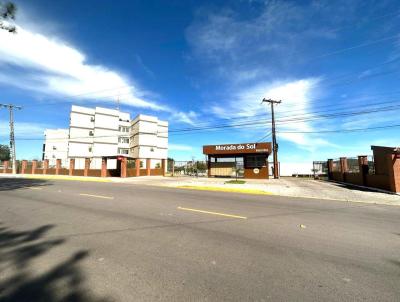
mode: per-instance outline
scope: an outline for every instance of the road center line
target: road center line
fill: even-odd
[[[177,209],[182,210],[196,212],[202,213],[215,215],[227,217],[242,219],[247,219],[247,217],[235,215],[222,213],[208,211],[196,209],[181,207],[177,207]]]
[[[95,195],[89,194],[81,193],[78,195],[92,197],[96,198],[109,199],[114,199],[114,197],[110,196]]]

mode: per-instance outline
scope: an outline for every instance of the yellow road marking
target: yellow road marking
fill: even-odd
[[[42,188],[36,187],[29,187],[29,189],[36,190],[42,190]]]
[[[228,217],[242,219],[247,219],[247,217],[235,215],[222,213],[208,211],[196,209],[181,207],[177,207],[177,209],[182,210],[184,210],[189,211],[202,213],[216,215]]]
[[[114,197],[110,196],[95,195],[89,194],[81,193],[78,195],[85,196],[98,198],[107,199],[114,199]]]
[[[273,193],[261,190],[255,189],[235,188],[225,187],[221,187],[201,186],[194,186],[185,185],[181,186],[177,186],[176,188],[193,190],[212,191],[228,192],[233,193],[241,193],[259,195],[273,195]]]

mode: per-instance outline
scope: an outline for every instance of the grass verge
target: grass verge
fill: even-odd
[[[230,181],[226,181],[225,184],[244,184],[247,182],[243,180],[228,180]]]

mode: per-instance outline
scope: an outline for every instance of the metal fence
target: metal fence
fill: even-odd
[[[313,171],[314,175],[326,175],[328,172],[328,168],[327,161],[313,161],[313,168],[312,173]]]
[[[369,156],[367,157],[368,163],[368,174],[375,174],[375,165],[374,158],[373,156]]]
[[[347,168],[348,172],[353,173],[359,173],[360,171],[360,169],[358,159],[357,157],[352,157],[354,158],[347,158]]]
[[[332,165],[332,172],[340,172],[340,160],[333,160]]]
[[[203,161],[168,161],[167,164],[167,171],[169,174],[173,174],[175,176],[193,176],[202,177],[207,176],[207,162]]]

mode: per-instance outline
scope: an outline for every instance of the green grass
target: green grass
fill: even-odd
[[[243,180],[228,180],[230,181],[226,181],[225,184],[243,184],[247,183]]]

